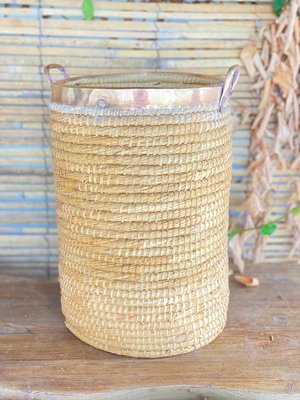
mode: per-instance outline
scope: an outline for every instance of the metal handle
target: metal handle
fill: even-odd
[[[227,73],[223,86],[222,91],[219,102],[219,110],[222,111],[224,107],[225,102],[227,98],[229,99],[238,80],[240,73],[240,66],[236,65],[230,68]]]
[[[48,82],[52,84],[54,82],[51,76],[50,71],[52,69],[57,69],[63,74],[64,78],[69,78],[69,76],[64,67],[58,64],[48,64],[44,69],[44,75]]]

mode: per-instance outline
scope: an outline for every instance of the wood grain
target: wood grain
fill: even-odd
[[[122,399],[200,399],[219,400],[247,399],[255,400],[300,399],[300,299],[299,295],[300,269],[298,265],[262,265],[248,268],[248,272],[259,278],[260,286],[248,289],[231,282],[231,300],[227,326],[224,331],[213,343],[202,349],[189,354],[169,358],[150,360],[128,358],[97,350],[75,338],[64,326],[59,303],[59,284],[53,280],[13,280],[1,279],[0,290],[0,399],[79,399],[83,400]]]

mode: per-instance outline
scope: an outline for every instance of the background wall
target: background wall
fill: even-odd
[[[48,112],[49,88],[43,77],[43,67],[49,63],[62,63],[71,75],[119,72],[132,69],[147,70],[160,68],[201,73],[224,74],[227,68],[240,62],[239,57],[240,51],[258,31],[261,25],[274,18],[271,2],[258,0],[254,5],[252,1],[197,2],[193,1],[160,2],[132,1],[95,1],[95,21],[84,21],[81,10],[81,0],[12,0],[0,3],[1,30],[0,37],[0,107],[0,268],[7,274],[50,276],[56,274],[57,264],[55,214],[55,202],[52,181],[49,141]],[[254,115],[258,100],[251,91],[251,81],[242,68],[242,74],[234,98],[234,109],[237,127],[233,137],[234,166],[231,201],[231,212],[233,217],[239,214],[242,201],[250,184],[246,168],[249,157],[250,119],[240,128],[239,123],[240,115],[247,107]],[[268,239],[264,252],[265,259],[285,257],[291,239],[280,231]],[[279,201],[274,206],[274,214],[283,211],[284,200],[288,194],[283,176],[278,174],[278,186],[282,185]]]

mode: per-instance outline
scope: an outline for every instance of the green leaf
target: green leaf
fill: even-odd
[[[82,12],[86,20],[92,20],[94,17],[94,9],[93,0],[83,0],[82,5]]]
[[[296,216],[300,211],[300,206],[295,206],[297,207],[293,207],[290,212],[293,216]]]
[[[241,233],[241,228],[237,226],[235,226],[228,231],[228,236],[229,240],[232,239],[232,238],[240,233]]]
[[[273,8],[276,15],[279,16],[281,13],[284,6],[286,2],[286,0],[273,0]]]
[[[277,225],[274,223],[270,223],[261,226],[260,231],[261,235],[265,236],[272,235],[277,229]]]

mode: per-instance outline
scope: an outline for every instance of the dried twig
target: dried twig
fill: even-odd
[[[300,5],[300,0],[292,0],[286,6],[278,19],[262,28],[256,44],[252,42],[241,52],[241,58],[249,75],[256,79],[253,86],[260,98],[257,115],[252,126],[252,137],[251,150],[256,158],[250,163],[249,168],[252,178],[252,189],[242,208],[247,213],[247,224],[254,226],[265,224],[271,212],[275,190],[272,180],[275,171],[281,168],[300,171],[300,129],[299,122],[300,92],[300,49],[299,20],[297,16]],[[239,259],[239,270],[243,270],[243,259],[241,255],[247,238],[242,236],[231,245],[231,253],[233,257]],[[293,234],[295,243],[300,243],[300,221],[292,215],[288,218],[290,230]],[[256,234],[256,249],[252,256],[252,261],[261,260],[264,241],[260,234]],[[300,194],[296,187],[296,183],[291,180],[294,191],[287,205],[288,211],[300,202]],[[291,249],[290,256],[294,255],[296,250],[294,245]]]

